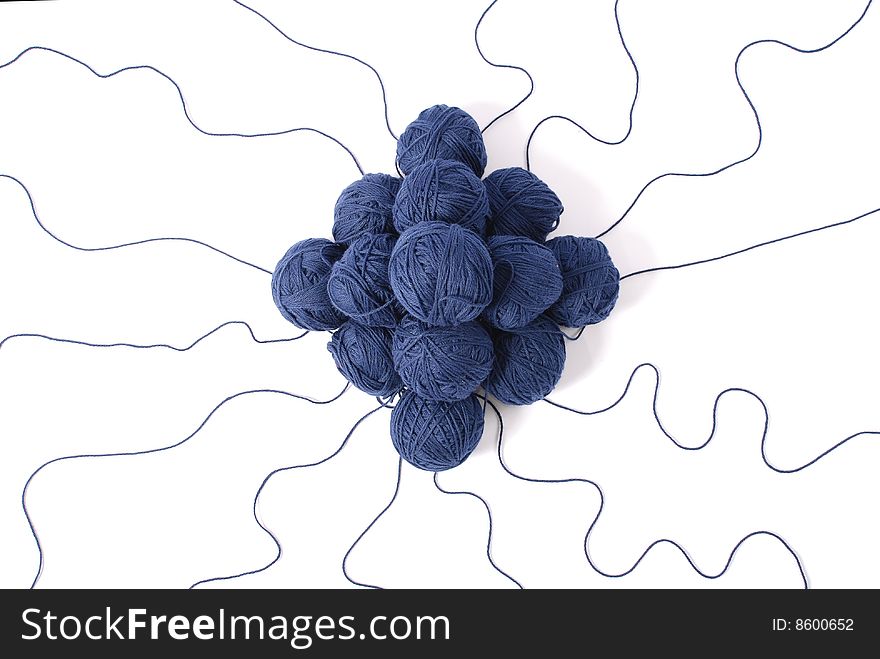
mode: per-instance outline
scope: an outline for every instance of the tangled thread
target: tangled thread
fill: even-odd
[[[547,185],[531,172],[518,167],[495,170],[485,180],[493,226],[493,232],[498,235],[509,235],[524,236],[538,242],[544,242],[549,234],[557,227],[564,208],[558,197]]]
[[[458,108],[441,105],[436,105],[421,112],[416,120],[410,124],[397,141],[397,166],[405,176],[418,166],[428,161],[440,159],[458,161],[467,165],[477,177],[482,177],[487,163],[487,154],[481,131],[476,121],[467,113]]]
[[[379,234],[366,234],[353,241],[336,263],[332,267],[327,283],[327,292],[330,301],[335,308],[353,320],[366,325],[393,328],[397,323],[397,311],[388,277],[389,260],[395,241],[391,234]]]
[[[400,324],[394,333],[392,349],[393,361],[403,383],[421,397],[434,400],[453,401],[464,399],[479,388],[491,372],[494,360],[493,342],[487,331],[476,321],[454,327],[446,326],[432,326],[408,316]]]
[[[436,472],[446,470],[461,464],[474,450],[482,437],[484,426],[484,413],[480,399],[473,393],[463,400],[451,402],[428,400],[411,391],[404,391],[391,414],[391,436],[393,444],[403,459],[423,469]]]
[[[391,440],[401,457],[417,467],[434,472],[456,467],[470,455],[482,434],[486,395],[510,405],[527,405],[543,398],[558,384],[566,360],[561,325],[580,327],[606,319],[617,301],[620,277],[604,245],[595,239],[570,236],[544,240],[557,227],[563,208],[559,198],[536,175],[517,167],[494,171],[482,182],[487,153],[476,121],[462,109],[440,105],[424,110],[398,139],[397,161],[404,180],[384,174],[367,174],[344,189],[334,209],[333,235],[337,243],[312,238],[292,246],[273,273],[273,296],[285,319],[305,329],[336,330],[328,347],[339,371],[359,389],[387,401],[397,399],[390,425]]]
[[[558,300],[563,288],[562,277],[554,253],[542,245],[522,236],[495,235],[488,240],[488,246],[493,263],[493,300],[483,313],[488,323],[500,329],[507,330],[525,326]]]
[[[547,246],[554,254],[563,273],[561,294],[557,301],[548,309],[547,314],[554,322],[567,327],[580,327],[597,323],[607,318],[615,306],[619,293],[620,274],[612,261],[604,244],[597,239],[562,236],[548,241]]]
[[[413,316],[432,325],[457,325],[476,319],[492,300],[492,261],[485,242],[473,232],[458,225],[426,221],[406,231],[400,236],[389,263],[389,279],[400,304]]]
[[[314,238],[302,241],[291,247],[278,263],[272,277],[272,290],[273,300],[284,318],[298,327],[311,331],[336,330],[345,320],[345,314],[330,303],[327,285],[331,269],[343,254],[344,248],[325,239]]]
[[[368,174],[346,187],[338,199],[334,209],[334,219],[332,232],[335,242],[348,245],[357,238],[365,234],[393,233],[394,226],[389,222],[392,207],[401,184],[401,179],[385,174]]]
[[[403,181],[393,206],[393,222],[397,232],[402,232],[420,222],[439,221],[458,224],[484,236],[490,213],[488,195],[482,181],[463,163],[450,160],[430,160],[415,168]]]
[[[391,333],[387,328],[366,326],[350,320],[341,325],[328,344],[328,348],[340,373],[357,388],[371,395],[388,399],[401,389],[401,380],[396,371],[389,345]]]
[[[510,332],[498,332],[495,339],[496,364],[486,384],[486,390],[502,402],[511,405],[527,405],[542,399],[553,390],[561,377],[565,361],[564,337],[558,326],[547,318],[541,317],[524,327]]]

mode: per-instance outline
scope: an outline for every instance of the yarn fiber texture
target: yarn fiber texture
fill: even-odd
[[[385,398],[391,397],[402,389],[402,382],[394,367],[392,355],[392,332],[386,328],[365,326],[350,320],[344,323],[333,335],[327,346],[340,373],[357,388],[370,395]]]
[[[353,242],[333,267],[327,283],[327,291],[331,302],[339,311],[363,324],[384,327],[394,327],[397,323],[397,312],[393,293],[388,278],[389,259],[396,241],[394,237],[388,234],[365,234]]]
[[[484,425],[484,412],[479,398],[475,394],[457,402],[430,401],[411,391],[404,391],[392,412],[390,431],[393,444],[402,458],[416,467],[428,471],[443,471],[460,465],[474,450],[482,437]]]
[[[402,233],[392,252],[389,264],[389,280],[399,303],[414,317],[431,325],[458,325],[476,319],[492,299],[492,262],[484,241],[473,232],[458,225],[438,222],[422,222]]]
[[[421,112],[416,120],[409,124],[399,138],[397,146],[397,162],[400,169],[406,176],[418,166],[430,160],[440,159],[455,160],[466,164],[478,178],[483,176],[487,162],[487,155],[482,135],[478,124],[469,114],[458,108],[444,105],[435,105]]]
[[[491,212],[491,224],[490,233],[497,235],[516,235],[528,237],[537,242],[544,242],[548,234],[554,230],[558,225],[563,206],[556,194],[541,180],[531,172],[519,167],[495,170],[483,181],[488,195]]]
[[[493,265],[493,300],[486,308],[483,315],[487,322],[497,328],[508,330],[525,326],[556,302],[562,292],[563,282],[556,258],[551,250],[526,237],[518,236],[491,236],[487,242]]]
[[[272,276],[272,297],[285,319],[307,330],[336,330],[327,346],[338,371],[359,390],[393,404],[390,431],[392,442],[402,458],[418,468],[436,472],[460,465],[479,443],[484,427],[485,397],[491,395],[506,405],[528,405],[549,395],[560,379],[565,361],[565,341],[559,326],[581,327],[601,321],[610,314],[618,298],[620,277],[604,245],[596,239],[566,236],[545,240],[558,225],[563,208],[559,199],[539,177],[517,166],[498,170],[481,180],[488,159],[478,123],[460,108],[437,105],[423,111],[398,139],[397,162],[402,178],[373,172],[344,188],[334,207],[332,232],[336,242],[315,238],[295,244],[279,262]]]
[[[364,234],[394,233],[392,210],[394,201],[401,184],[401,179],[382,173],[370,173],[346,187],[340,195],[335,205],[332,233],[336,242],[347,245]]]
[[[326,289],[331,269],[343,254],[342,247],[326,239],[310,238],[297,243],[288,250],[278,263],[273,273],[271,285],[273,300],[284,318],[298,327],[308,330],[319,331],[337,329],[346,319],[345,315],[332,305]]]
[[[547,242],[547,246],[555,255],[560,266],[563,279],[563,291],[558,301],[547,312],[547,316],[560,325],[571,327],[581,327],[599,322],[607,318],[615,306],[619,293],[620,276],[610,257],[606,247],[601,241],[589,237],[561,236]]]
[[[496,333],[494,344],[495,350],[495,365],[485,385],[486,390],[503,403],[514,405],[527,405],[542,399],[554,389],[561,376],[565,361],[565,348],[563,334],[557,325],[542,315],[525,327],[508,332],[500,331]]]
[[[464,164],[453,160],[430,160],[418,166],[406,176],[396,197],[393,208],[393,221],[397,231],[402,232],[420,222],[437,221],[459,224],[479,234],[484,234],[489,216],[489,202],[486,189],[481,180]]]
[[[477,322],[465,323],[456,327],[433,327],[407,315],[400,323],[394,332],[392,350],[394,365],[404,384],[425,399],[450,402],[464,399],[476,391],[489,374],[493,363],[493,343],[487,331]]]

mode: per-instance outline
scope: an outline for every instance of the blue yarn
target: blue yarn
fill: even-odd
[[[486,190],[481,180],[464,164],[451,160],[431,160],[415,168],[404,180],[394,202],[393,219],[395,228],[401,232],[422,221],[439,221],[459,224],[481,235],[485,232],[489,214],[489,204]]]
[[[327,283],[333,264],[343,255],[343,248],[325,239],[316,239],[312,238],[301,241],[292,246],[278,263],[272,277],[272,294],[274,302],[284,318],[302,329],[318,331],[336,329],[346,320],[345,316],[331,304],[327,291]]]
[[[619,292],[620,275],[613,263],[604,244],[595,238],[568,236],[561,236],[548,241],[547,247],[551,249],[557,258],[563,276],[563,290],[558,302],[547,311],[547,316],[560,325],[571,327],[581,327],[599,322],[607,318],[615,306]]]
[[[455,327],[432,327],[410,316],[404,316],[394,333],[392,349],[393,361],[403,383],[424,399],[450,402],[463,399],[475,392],[490,373],[493,361],[493,347],[491,338],[484,328],[476,322],[465,323]]]
[[[521,236],[493,236],[488,239],[488,247],[493,263],[493,299],[482,315],[488,323],[498,328],[508,330],[525,326],[556,302],[562,291],[562,276],[553,252],[532,240]]]
[[[416,120],[411,123],[400,136],[397,146],[397,165],[404,174],[408,174],[421,164],[430,160],[439,159],[455,160],[466,164],[478,177],[482,177],[487,161],[487,154],[480,129],[476,121],[467,113],[459,108],[442,105],[435,105],[421,112]]]
[[[485,384],[485,389],[503,403],[514,405],[527,405],[542,399],[552,391],[561,377],[565,360],[564,336],[558,326],[543,315],[527,326],[510,332],[498,331],[494,337],[495,365]]]
[[[405,231],[394,246],[389,265],[389,280],[399,303],[413,316],[431,325],[457,325],[476,319],[492,299],[492,263],[485,242],[473,232],[458,225],[424,221]]]
[[[386,328],[370,327],[348,320],[335,332],[327,346],[340,373],[357,388],[370,395],[385,398],[392,396],[402,388],[402,383],[394,368],[391,350],[392,342],[392,332]]]
[[[382,173],[376,174],[371,173],[365,175],[345,188],[338,198],[334,210],[333,236],[336,241],[347,245],[362,235],[367,234],[393,233],[392,206],[401,184],[401,179]]]
[[[542,181],[532,173],[519,167],[513,167],[494,171],[485,179],[484,184],[488,194],[491,212],[490,234],[499,235],[514,235],[525,236],[537,242],[544,242],[548,234],[554,230],[558,225],[563,206],[556,194]]]
[[[389,259],[396,240],[393,236],[386,234],[365,234],[353,242],[333,267],[327,283],[327,290],[331,303],[341,312],[363,324],[384,327],[394,327],[397,322],[398,313],[388,279],[388,271]]]
[[[442,471],[458,466],[471,454],[481,439],[484,425],[484,412],[480,400],[476,395],[454,402],[430,401],[411,391],[405,390],[392,411],[390,431],[393,444],[402,458],[414,466],[427,471]]]

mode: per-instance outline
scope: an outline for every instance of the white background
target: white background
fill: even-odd
[[[569,347],[568,367],[553,399],[581,409],[599,409],[617,399],[636,365],[651,360],[663,373],[657,408],[667,430],[685,445],[701,444],[711,431],[713,400],[726,387],[744,387],[762,396],[770,411],[767,458],[782,469],[800,466],[850,433],[880,429],[878,369],[879,216],[712,264],[626,280],[615,314]],[[310,132],[254,139],[203,136],[187,123],[173,85],[151,71],[136,71],[101,80],[78,64],[46,52],[31,52],[0,72],[0,169],[28,186],[42,222],[64,240],[90,248],[169,234],[200,239],[270,269],[291,243],[308,236],[329,236],[334,198],[359,173],[341,148]],[[781,534],[799,554],[813,587],[880,587],[877,436],[863,435],[801,474],[776,475],[760,459],[764,414],[756,398],[737,392],[720,398],[716,436],[704,451],[684,452],[663,436],[650,410],[655,376],[641,368],[625,401],[610,412],[583,418],[542,403],[504,411],[506,460],[516,472],[539,478],[589,477],[602,485],[608,501],[589,543],[593,560],[606,572],[624,571],[658,537],[677,539],[705,573],[718,573],[740,537],[761,528]],[[69,460],[47,467],[33,481],[27,500],[46,553],[40,587],[185,587],[197,580],[261,567],[274,557],[275,547],[251,516],[252,495],[269,470],[327,457],[374,400],[352,389],[333,405],[318,406],[271,393],[242,396],[223,406],[191,441],[170,451],[139,457]],[[879,6],[846,38],[826,52],[806,56],[774,44],[752,47],[741,57],[740,75],[760,114],[765,142],[755,159],[712,178],[667,178],[652,186],[606,242],[622,272],[708,257],[774,237],[855,216],[880,206]],[[233,324],[187,351],[89,348],[26,338],[9,340],[0,351],[0,586],[29,587],[37,568],[37,553],[21,509],[21,487],[38,464],[60,455],[141,450],[173,444],[190,434],[223,398],[248,389],[273,388],[327,400],[344,386],[319,333],[292,343],[256,345],[243,326]],[[632,135],[620,146],[602,146],[562,120],[542,125],[532,145],[532,168],[558,192],[566,207],[559,233],[595,235],[620,216],[647,180],[665,171],[707,172],[752,153],[758,137],[754,118],[734,78],[734,58],[749,41],[770,37],[811,49],[832,41],[860,16],[864,1],[621,0],[619,21],[642,76]],[[180,83],[193,120],[208,132],[265,132],[310,125],[348,144],[368,171],[393,172],[394,142],[385,129],[380,89],[374,74],[354,61],[305,50],[232,1],[9,3],[0,6],[0,61],[8,62],[30,45],[50,46],[80,58],[102,73],[137,64],[153,64]],[[99,253],[76,252],[39,231],[22,188],[0,178],[0,337],[24,331],[93,342],[168,343],[181,348],[227,320],[248,321],[261,339],[294,336],[271,302],[268,276],[193,244],[164,242]],[[391,127],[398,133],[425,107],[438,102],[462,106],[483,125],[524,95],[529,83],[520,72],[492,68],[478,57],[472,34],[485,2],[258,2],[253,3],[296,40],[357,55],[374,65],[386,83]],[[502,472],[494,452],[498,426],[489,416],[482,444],[464,466],[439,476],[444,488],[474,490],[492,505],[494,560],[527,587],[800,587],[796,564],[779,542],[765,536],[746,541],[723,578],[704,580],[668,545],[655,548],[632,575],[615,581],[598,575],[584,561],[583,536],[599,505],[596,490],[587,484],[543,485],[520,482]],[[636,80],[614,26],[613,1],[499,0],[479,31],[488,58],[527,67],[536,80],[534,96],[486,132],[490,168],[523,165],[527,134],[547,114],[566,114],[606,141],[625,135]],[[397,464],[385,409],[363,422],[339,456],[319,467],[284,472],[271,480],[260,501],[259,516],[285,547],[281,561],[261,574],[224,583],[232,587],[345,587],[341,557],[394,491]],[[427,474],[404,465],[399,499],[353,551],[347,566],[354,580],[389,587],[512,587],[486,560],[487,516],[477,499],[438,493]]]

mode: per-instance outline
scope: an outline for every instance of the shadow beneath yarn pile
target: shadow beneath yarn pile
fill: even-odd
[[[506,439],[511,440],[517,439],[520,434],[518,430],[525,425],[520,422],[520,418],[528,414],[528,409],[532,406],[509,405],[501,402],[490,395],[485,408],[485,424],[483,437],[473,454],[485,454],[494,456],[496,450],[495,441],[498,431],[496,420],[496,413],[502,416],[506,434]],[[498,411],[493,414],[493,408]],[[542,401],[531,404],[536,405]]]
[[[566,340],[566,362],[560,385],[563,389],[584,377],[588,377],[596,362],[604,353],[609,333],[615,330],[615,319],[628,310],[636,307],[654,285],[654,277],[635,277],[620,282],[620,292],[615,308],[607,319],[598,324],[587,326],[576,340]],[[625,233],[625,229],[621,228],[613,246],[609,249],[612,259],[622,276],[638,267],[636,264],[652,262],[653,258],[650,244],[638,235]],[[577,336],[581,328],[561,328],[570,337]]]
[[[552,154],[542,154],[535,174],[549,186],[559,198],[564,208],[557,229],[550,234],[549,238],[565,235],[592,236],[606,224],[607,213],[601,190],[588,178],[574,170],[569,162]]]
[[[641,268],[647,267],[643,264],[651,264],[656,263],[651,243],[638,233],[632,233],[621,227],[618,234],[612,239],[606,242],[610,255],[622,277]],[[609,318],[613,318],[615,314],[633,307],[642,300],[654,285],[655,277],[633,277],[621,281],[619,297],[615,309]]]
[[[566,340],[565,344],[566,352],[566,360],[562,378],[558,386],[563,389],[569,385],[573,385],[590,374],[598,357],[603,352],[606,341],[606,332],[613,330],[613,321],[609,319],[601,324],[587,327],[583,332],[578,340],[572,341]],[[574,335],[571,330],[565,329],[566,334]]]
[[[598,230],[607,224],[609,211],[604,203],[601,190],[593,185],[591,181],[572,169],[568,163],[552,155],[541,155],[540,171],[535,174],[547,183],[560,199],[564,208],[558,227],[547,237],[552,238],[565,235],[586,236],[595,236]],[[622,275],[644,268],[646,264],[654,263],[654,253],[650,244],[641,233],[631,231],[621,226],[613,237],[603,240],[616,267]],[[645,285],[627,284],[625,291],[623,285],[617,308],[625,308],[638,300],[647,289]]]

